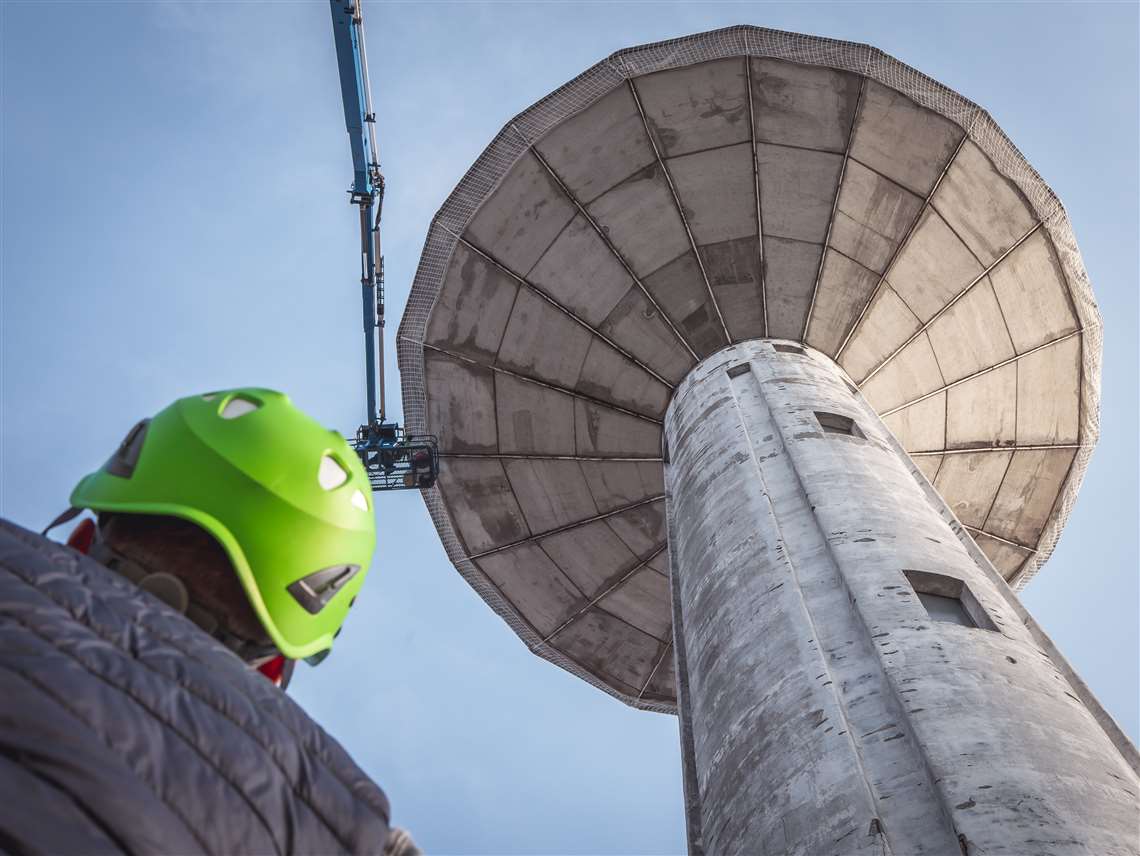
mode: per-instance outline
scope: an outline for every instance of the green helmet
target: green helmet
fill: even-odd
[[[173,516],[188,520],[210,533],[227,552],[257,617],[282,654],[297,660],[329,650],[365,577],[375,546],[375,529],[369,481],[360,460],[342,436],[324,428],[296,408],[285,394],[267,389],[243,388],[181,398],[151,418],[136,425],[102,469],[83,477],[70,496],[71,506],[99,511]]]

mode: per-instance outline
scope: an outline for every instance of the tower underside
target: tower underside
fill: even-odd
[[[1022,621],[1016,599],[988,561],[960,535],[962,528],[847,378],[827,357],[788,342],[750,341],[728,347],[700,363],[678,388],[665,420],[667,506],[689,827],[693,852],[764,854],[986,854],[1133,853],[1136,846],[1137,778],[1060,669]]]
[[[463,179],[432,223],[398,338],[407,430],[439,436],[441,460],[438,488],[423,494],[446,550],[462,575],[533,651],[637,708],[674,710],[661,447],[662,419],[677,386],[702,359],[732,343],[763,337],[798,340],[826,354],[844,369],[1002,575],[1018,589],[1049,556],[1066,518],[1097,435],[1100,323],[1067,217],[1056,198],[980,107],[872,47],[750,27],[738,27],[620,51],[508,122]]]

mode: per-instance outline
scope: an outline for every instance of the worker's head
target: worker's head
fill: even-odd
[[[183,398],[133,427],[101,469],[85,477],[71,494],[71,506],[98,512],[100,543],[109,565],[179,609],[250,662],[278,651],[289,659],[318,659],[328,652],[362,583],[375,546],[375,531],[369,482],[359,459],[340,434],[325,429],[294,407],[286,395],[272,390],[245,388]]]

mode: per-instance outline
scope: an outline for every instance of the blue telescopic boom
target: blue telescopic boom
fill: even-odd
[[[360,219],[362,304],[365,340],[367,420],[358,430],[353,444],[365,467],[374,490],[432,487],[439,472],[437,441],[432,435],[406,436],[399,424],[385,421],[384,342],[385,321],[383,259],[380,250],[380,224],[384,193],[384,178],[380,171],[375,134],[375,123],[368,74],[360,0],[330,0],[330,4],[346,126],[355,170],[349,201],[358,207]]]
[[[332,18],[346,128],[349,136],[354,172],[350,200],[360,210],[362,299],[365,342],[368,425],[382,423],[385,417],[383,349],[384,301],[379,235],[384,182],[380,169],[374,130],[375,118],[371,102],[360,0],[330,0]]]

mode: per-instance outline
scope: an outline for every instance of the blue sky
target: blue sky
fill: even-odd
[[[74,481],[101,462],[133,422],[179,396],[218,387],[257,383],[281,388],[322,421],[349,434],[363,415],[363,391],[355,215],[343,193],[352,178],[325,2],[5,2],[0,3],[2,158],[0,281],[0,515],[37,529],[63,508]],[[368,3],[366,17],[388,195],[384,238],[393,329],[399,317],[431,215],[485,145],[508,118],[604,56],[625,46],[740,22],[871,42],[987,107],[1067,205],[1105,318],[1102,438],[1061,545],[1023,599],[1134,740],[1140,733],[1138,603],[1137,135],[1138,7],[1134,4],[519,4]],[[407,492],[377,498],[380,549],[370,579],[333,656],[318,669],[300,668],[292,693],[387,790],[399,821],[432,853],[675,853],[684,849],[678,743],[674,718],[633,711],[531,654],[450,567],[418,496]]]

